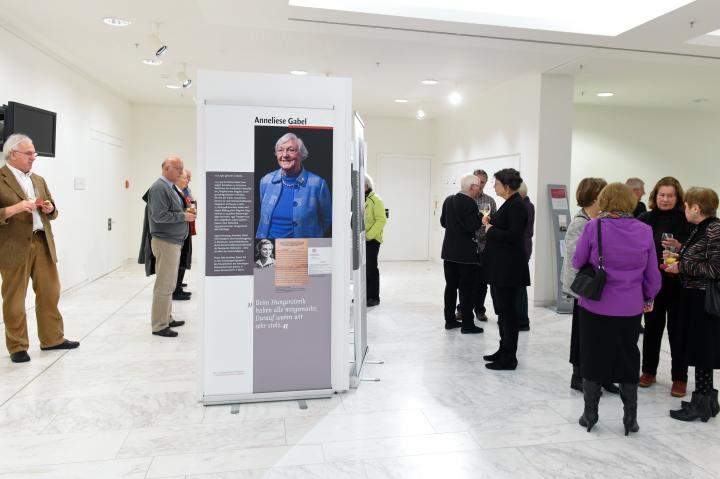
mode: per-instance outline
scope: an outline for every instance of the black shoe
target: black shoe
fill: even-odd
[[[380,302],[379,298],[371,298],[367,299],[367,307],[372,307],[376,306],[380,304]]]
[[[604,383],[606,384],[602,384],[602,388],[606,391],[613,394],[621,394],[621,392],[620,388],[613,383]]]
[[[181,288],[176,288],[173,292],[173,294],[178,294],[192,296],[192,292],[186,291],[185,291]]]
[[[474,325],[467,327],[461,327],[461,333],[464,334],[476,334],[483,333],[483,328],[478,327]]]
[[[189,285],[186,283],[181,283],[181,287],[186,287]]]
[[[501,356],[501,353],[499,349],[498,351],[490,355],[486,355],[482,357],[485,361],[494,362],[499,360]]]
[[[718,390],[713,388],[711,395],[710,405],[711,413],[712,417],[716,417],[720,411],[720,404],[718,401]],[[685,408],[692,403],[689,401],[681,401],[682,408]]]
[[[78,348],[80,344],[80,343],[76,341],[72,341],[65,339],[63,342],[57,345],[49,347],[41,347],[41,350],[45,351],[50,350],[73,349]]]
[[[487,314],[483,313],[479,315],[476,314],[476,316],[477,320],[483,322],[487,322],[488,320]]]
[[[12,362],[17,363],[21,363],[30,361],[30,357],[26,351],[18,351],[16,352],[11,354],[10,357]]]
[[[503,361],[502,359],[497,361],[488,363],[484,366],[488,369],[495,370],[515,370],[517,366],[517,361]]]
[[[181,320],[179,321],[173,320],[168,323],[168,327],[176,327],[183,326],[185,323],[185,321]]]
[[[694,421],[695,419],[699,419],[703,422],[707,422],[713,415],[713,410],[711,405],[712,401],[711,396],[700,395],[697,391],[692,393],[692,398],[690,403],[678,410],[671,410],[670,415],[672,418],[683,421]]]
[[[448,330],[458,328],[462,327],[461,326],[461,322],[452,320],[454,321],[446,321],[445,324],[445,329]]]
[[[190,293],[182,292],[173,292],[172,297],[173,300],[177,300],[180,301],[185,300],[189,300],[190,298]]]
[[[524,326],[519,326],[518,331],[525,332],[529,331],[530,330],[530,326],[528,325],[522,325]]]
[[[156,335],[166,337],[174,337],[178,336],[178,333],[170,328],[171,327],[166,327],[165,329],[158,331],[152,332],[153,335]]]

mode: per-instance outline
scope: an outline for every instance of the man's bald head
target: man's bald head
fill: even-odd
[[[162,175],[172,183],[176,183],[178,179],[183,173],[184,167],[183,162],[180,157],[176,156],[168,156],[162,163]]]

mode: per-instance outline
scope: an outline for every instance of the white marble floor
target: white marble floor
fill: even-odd
[[[495,351],[498,336],[494,315],[482,335],[470,336],[444,330],[441,309],[443,281],[441,267],[430,263],[384,263],[382,268],[382,304],[369,312],[370,358],[385,360],[384,365],[368,365],[364,374],[381,378],[381,382],[364,382],[359,389],[329,399],[309,401],[305,411],[292,402],[241,405],[239,413],[231,415],[229,406],[204,407],[197,402],[196,301],[175,302],[175,318],[188,321],[174,340],[152,336],[148,330],[152,279],[145,278],[141,268],[133,264],[63,296],[61,304],[68,338],[83,340],[80,349],[67,352],[40,352],[33,327],[29,364],[12,364],[7,356],[0,363],[0,478],[362,478],[501,478],[616,477],[635,478],[720,477],[720,417],[707,423],[682,423],[668,418],[668,411],[680,403],[670,396],[669,355],[665,344],[657,385],[639,393],[639,434],[623,437],[620,398],[607,394],[601,399],[600,422],[590,434],[576,424],[582,409],[582,396],[568,387],[571,366],[567,363],[570,318],[539,307],[531,312],[531,332],[521,333],[517,371],[487,371],[481,356]]]

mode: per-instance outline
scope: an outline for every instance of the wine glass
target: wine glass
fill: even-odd
[[[663,242],[674,238],[673,234],[665,232],[666,233],[662,233],[661,238]],[[675,247],[673,246],[669,246],[665,247],[665,249],[670,252],[674,253],[675,251]]]
[[[487,216],[490,214],[491,210],[490,204],[485,202],[480,204],[480,212],[484,215],[482,216]]]

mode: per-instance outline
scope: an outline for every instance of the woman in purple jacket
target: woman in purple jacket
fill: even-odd
[[[598,407],[602,383],[619,383],[621,396],[624,406],[623,422],[626,434],[638,431],[637,416],[637,393],[640,364],[640,352],[637,345],[642,313],[652,311],[654,297],[658,293],[661,283],[652,232],[649,226],[633,218],[632,212],[636,206],[637,200],[631,190],[623,183],[610,183],[599,193],[598,202],[601,212],[598,217],[588,223],[578,241],[572,265],[579,269],[589,262],[593,267],[598,268],[598,228],[600,224],[604,268],[608,277],[600,300],[579,299],[579,319],[581,362],[581,373],[584,380],[584,392],[585,408],[578,422],[590,431],[598,419]]]

